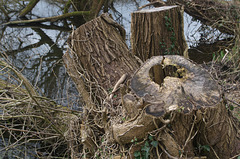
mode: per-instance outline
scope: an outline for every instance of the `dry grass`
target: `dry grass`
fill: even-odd
[[[233,47],[228,49],[225,54],[217,56],[210,64],[210,67],[208,67],[209,72],[213,75],[213,77],[217,80],[221,87],[227,103],[227,107],[232,111],[234,116],[240,120],[240,68],[240,26],[239,24],[237,29],[236,27],[235,34],[235,43]]]
[[[34,158],[61,156],[69,156],[70,153],[68,147],[70,143],[77,140],[71,133],[74,125],[76,130],[77,128],[76,123],[79,123],[79,117],[73,114],[78,114],[80,113],[68,109],[58,105],[53,101],[47,98],[38,95],[35,89],[27,79],[18,71],[14,67],[10,65],[6,55],[1,53],[0,66],[0,118],[0,142],[2,143],[0,146],[0,157],[13,157],[15,153],[20,158],[27,158],[30,156]]]

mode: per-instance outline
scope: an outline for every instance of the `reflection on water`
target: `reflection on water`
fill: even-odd
[[[13,144],[9,143],[9,142],[7,138],[2,138],[4,139],[0,139],[0,158],[3,159],[15,159],[19,158],[23,159],[33,159],[37,158],[36,151],[34,151],[38,148],[39,144],[35,143],[24,143],[20,145],[12,143]],[[5,147],[10,147],[10,148],[5,149],[7,148]],[[11,148],[12,145],[13,148]]]
[[[226,39],[230,37],[232,37],[233,36],[222,33],[216,29],[209,27],[211,26],[204,25],[198,20],[195,19],[186,13],[184,13],[184,32],[188,45],[192,47],[196,47],[199,44],[201,44],[205,43],[210,44],[220,40]]]
[[[13,65],[24,74],[39,91],[41,94],[55,100],[55,101],[64,106],[73,107],[73,109],[80,109],[81,105],[80,99],[77,91],[73,83],[67,74],[62,61],[62,56],[66,50],[67,46],[66,41],[70,33],[72,26],[59,22],[53,23],[44,23],[40,25],[36,25],[16,27],[9,27],[1,26],[0,41],[0,52],[5,52]],[[13,144],[17,141],[4,142],[9,139],[7,138],[0,141],[0,158],[15,158],[15,155],[21,158],[32,158],[35,154],[36,143],[30,143],[30,145],[24,145],[20,146]],[[130,30],[130,13],[138,8],[136,6],[146,3],[146,1],[136,0],[138,1],[127,1],[126,3],[118,2],[114,2],[110,9],[110,12],[117,21],[127,28],[128,36],[129,38]],[[45,17],[57,15],[62,13],[60,8],[56,1],[42,0],[34,7],[31,14],[26,17],[30,19],[32,18]],[[12,146],[5,150],[5,148],[12,145]],[[6,21],[0,21],[1,24]]]
[[[128,46],[130,46],[130,41],[131,17],[131,13],[138,10],[139,7],[144,5],[148,3],[148,1],[146,0],[136,0],[138,1],[131,0],[127,0],[125,1],[119,1],[113,4],[112,8],[111,8],[110,12],[113,16],[115,20],[123,26],[126,31],[126,38]]]
[[[46,96],[56,100],[60,104],[67,106],[71,106],[78,107],[79,103],[79,100],[77,92],[71,80],[68,76],[62,62],[62,56],[66,50],[67,45],[66,41],[71,30],[71,26],[64,26],[64,24],[57,22],[56,24],[44,23],[40,26],[38,25],[27,27],[9,27],[3,28],[4,30],[1,36],[0,50],[5,52],[11,60],[12,64],[16,67],[31,81],[33,85],[39,88],[41,93]],[[130,33],[131,12],[135,11],[138,7],[147,3],[147,1],[138,0],[138,1],[129,0],[124,2],[120,1],[114,2],[110,7],[109,12],[113,15],[114,19],[124,26],[127,32],[127,39],[129,39]],[[56,1],[42,0],[34,8],[32,12],[33,14],[26,17],[31,18],[54,16],[60,12],[60,7]]]
[[[195,19],[186,13],[184,13],[184,32],[187,43],[189,47],[188,54],[189,52],[189,58],[194,61],[198,63],[208,62],[212,60],[213,56],[213,53],[220,52],[220,51],[225,49],[225,48],[229,49],[230,42],[231,44],[232,42],[232,35],[227,35],[229,34],[222,33],[216,29],[212,28],[209,26],[203,24],[198,20]]]
[[[54,99],[61,104],[67,106],[74,103],[73,107],[79,105],[76,90],[73,84],[67,75],[65,70],[62,64],[62,56],[66,49],[66,39],[68,38],[69,32],[63,31],[63,27],[58,27],[53,26],[56,30],[48,27],[52,25],[43,24],[43,28],[39,28],[42,26],[20,27],[6,27],[2,34],[1,39],[0,49],[7,54],[13,65],[19,69],[32,83],[32,84],[40,89],[39,91],[44,95],[50,98]],[[52,8],[52,12],[57,12],[59,8],[55,6],[50,5],[45,1],[40,1],[40,3],[33,9],[41,16],[45,17],[54,15],[55,14],[50,14],[49,7]],[[66,98],[66,94],[68,94],[68,98]],[[46,8],[48,11],[47,13]]]

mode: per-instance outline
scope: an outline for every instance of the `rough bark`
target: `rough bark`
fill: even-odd
[[[160,140],[170,155],[177,157],[186,156],[193,157],[197,154],[196,150],[196,147],[205,145],[209,146],[211,150],[207,153],[202,150],[198,154],[207,156],[209,158],[230,158],[239,153],[240,149],[240,139],[238,134],[239,128],[239,124],[229,113],[226,109],[224,101],[221,99],[221,95],[217,84],[205,70],[197,66],[180,56],[163,56],[158,57],[154,57],[147,61],[135,74],[131,80],[131,88],[134,93],[134,95],[143,100],[145,116],[151,115],[157,117],[161,121],[159,125],[169,125],[161,135],[167,137]],[[171,66],[175,67],[174,72],[169,72],[169,68],[162,72],[169,74],[164,79],[162,84],[159,85],[152,81],[149,75],[149,69],[157,64],[161,64],[165,68]],[[148,125],[142,122],[141,124],[142,130],[137,130],[144,132],[144,131]],[[128,123],[127,127],[136,128],[136,123],[132,122],[132,126]],[[173,138],[174,143],[163,142],[165,140],[173,140],[170,138]],[[120,132],[128,138],[132,138],[126,133]],[[120,139],[125,139],[122,134]],[[181,152],[180,156],[175,155]],[[171,147],[174,147],[178,149],[172,149]],[[140,138],[142,136],[135,136]]]
[[[108,89],[113,88],[122,75],[126,74],[131,75],[135,71],[138,66],[137,62],[133,56],[129,54],[128,48],[125,41],[121,35],[120,25],[118,25],[119,28],[116,27],[116,23],[106,14],[104,14],[99,17],[83,25],[73,32],[68,42],[71,49],[64,57],[71,56],[75,56],[75,60],[78,66],[82,66],[79,68],[82,74],[86,69],[90,77],[86,77],[86,75],[78,74],[79,77],[82,76],[87,79],[91,80],[93,82],[97,82],[98,85],[107,91]],[[65,60],[66,63],[70,65],[70,63]],[[79,88],[80,91],[83,87]]]
[[[183,9],[178,6],[165,6],[161,7],[152,9],[137,11],[132,13],[131,32],[131,43],[134,54],[144,61],[148,59],[153,56],[162,55],[169,55],[167,54],[176,55],[183,55],[187,58],[187,46],[184,35],[183,30]]]
[[[76,84],[77,88],[85,103],[83,110],[83,114],[84,122],[81,127],[81,136],[84,140],[83,141],[84,149],[89,149],[93,154],[97,145],[93,144],[98,142],[101,135],[110,132],[108,120],[109,120],[109,115],[113,117],[116,115],[116,106],[120,103],[121,93],[119,90],[120,85],[130,78],[139,65],[137,63],[134,57],[129,52],[125,40],[121,34],[125,35],[121,26],[115,23],[108,14],[102,14],[101,16],[81,26],[73,32],[68,41],[70,48],[63,58],[69,74]],[[96,136],[96,140],[92,140],[92,136]],[[95,133],[97,132],[103,133],[100,135]]]
[[[83,99],[86,104],[83,108],[83,122],[81,125],[81,140],[85,150],[89,150],[91,156],[96,152],[101,135],[109,135],[113,137],[108,143],[116,142],[126,148],[136,137],[138,141],[145,141],[148,134],[153,134],[158,143],[155,152],[158,154],[163,153],[162,158],[178,158],[185,157],[206,156],[209,158],[230,158],[239,153],[239,122],[235,121],[226,109],[217,84],[211,77],[207,71],[189,61],[181,56],[156,56],[147,61],[138,69],[137,59],[130,54],[124,40],[120,34],[120,27],[115,24],[107,14],[103,15],[83,25],[73,32],[68,42],[71,49],[64,55],[64,59],[68,72],[75,82],[78,90],[82,95]],[[160,66],[155,68],[159,77],[152,77],[149,71],[156,65]],[[118,90],[120,86],[126,79],[130,79],[129,85],[122,86],[122,89]],[[112,93],[107,93],[108,88],[112,88]],[[119,119],[126,116],[125,121]]]
[[[183,9],[179,6],[163,6],[165,7],[160,7],[152,9],[137,11],[132,13],[131,34],[131,43],[133,50],[133,54],[140,58],[143,61],[145,61],[153,56],[162,55],[180,55],[188,57],[188,47],[185,40],[183,22]],[[161,65],[155,65],[150,71],[151,75],[154,79],[155,82],[159,84],[163,82],[163,72],[161,72]]]

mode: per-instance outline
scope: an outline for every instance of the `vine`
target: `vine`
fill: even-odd
[[[139,151],[135,151],[134,153],[134,157],[137,159],[149,159],[150,157],[150,152],[153,148],[157,148],[158,146],[158,141],[154,140],[153,136],[149,135],[147,141],[146,139],[144,145],[142,145],[141,149]],[[135,138],[131,140],[131,142],[137,144],[137,139]]]
[[[167,12],[164,17],[165,25],[166,27],[168,32],[171,32],[170,41],[171,41],[170,45],[171,46],[167,48],[166,45],[166,44],[163,39],[162,43],[161,41],[160,44],[161,49],[164,49],[165,50],[163,54],[166,55],[172,55],[179,54],[179,51],[175,51],[174,49],[176,46],[176,36],[172,23],[171,19],[168,14]]]

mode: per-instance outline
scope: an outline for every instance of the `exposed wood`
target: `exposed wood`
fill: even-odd
[[[139,97],[143,98],[145,102],[152,103],[153,105],[146,108],[147,113],[156,116],[162,116],[162,114],[168,113],[175,110],[181,111],[185,113],[188,113],[195,109],[200,109],[200,107],[215,106],[220,100],[220,93],[217,84],[204,69],[202,69],[191,63],[182,57],[180,56],[159,56],[152,58],[148,61],[136,72],[131,81],[131,88],[135,94]],[[164,69],[171,66],[175,68],[173,68],[173,72],[168,73],[164,78],[164,82],[160,85],[152,81],[149,75],[150,68],[157,64],[162,64]],[[183,107],[181,110],[181,104]]]
[[[166,6],[162,7],[155,8],[138,11],[132,13],[131,32],[131,43],[133,51],[133,54],[140,58],[143,61],[145,61],[153,56],[162,55],[180,55],[188,57],[188,47],[185,40],[183,22],[183,9],[179,6]],[[162,83],[163,73],[160,65],[155,65],[150,71],[156,83]]]
[[[118,143],[123,144],[121,145],[127,144],[132,142],[132,139],[137,138],[138,141],[142,141],[146,136],[147,134],[155,129],[158,129],[158,125],[160,124],[160,120],[158,119],[155,120],[154,118],[145,114],[145,112],[140,112],[140,114],[131,120],[128,121],[122,124],[117,124],[113,125],[113,130],[112,128],[114,138]],[[129,107],[133,106],[134,105],[129,105]]]
[[[195,145],[208,145],[212,150],[206,153],[201,152],[201,155],[205,155],[210,158],[229,158],[240,153],[240,140],[238,133],[240,127],[239,122],[232,117],[226,109],[219,90],[217,83],[213,80],[208,72],[200,67],[179,56],[158,56],[150,59],[136,72],[131,81],[131,89],[138,98],[143,100],[144,106],[143,112],[136,119],[114,127],[115,138],[120,144],[128,143],[131,138],[135,137],[139,139],[142,139],[144,135],[140,132],[150,131],[154,129],[154,121],[157,126],[161,125],[164,130],[161,134],[161,139],[160,141],[170,155],[178,158],[182,156],[194,157]],[[175,67],[174,72],[168,73],[170,76],[164,77],[164,82],[160,85],[152,81],[149,75],[149,69],[157,64],[161,64],[165,68],[171,66]],[[126,106],[134,107],[135,103]],[[175,141],[170,143],[164,141]],[[168,124],[168,128],[163,127]],[[176,147],[178,149],[172,149],[172,147]],[[149,116],[155,116],[159,118],[151,117]],[[181,155],[178,155],[180,150]]]
[[[150,9],[138,11],[132,13],[131,32],[131,43],[134,55],[138,56],[142,60],[144,61],[148,59],[153,56],[162,55],[183,55],[187,58],[187,46],[183,32],[183,9],[179,6],[166,6]]]
[[[132,105],[130,104],[126,105],[128,110],[133,108],[138,104],[135,101],[137,96],[139,100],[143,100],[138,108],[145,110],[136,119],[125,123],[121,125],[117,125],[113,127],[114,136],[117,141],[123,144],[132,141],[128,139],[136,137],[141,140],[145,136],[142,132],[146,133],[157,128],[157,125],[164,125],[168,124],[172,125],[172,121],[178,125],[175,131],[180,132],[180,128],[182,135],[178,134],[177,133],[174,140],[181,141],[186,141],[187,137],[186,135],[190,133],[191,125],[187,125],[194,115],[193,111],[198,111],[202,106],[206,107],[207,105],[214,106],[219,104],[220,100],[220,94],[216,84],[206,71],[196,66],[180,56],[157,56],[159,57],[154,57],[149,60],[136,72],[131,81],[131,89],[134,93],[131,100],[128,94],[123,97],[131,101]],[[164,78],[164,83],[160,85],[152,81],[149,75],[149,71],[155,64],[162,64],[163,68],[172,65],[178,69],[171,73],[171,77]],[[179,149],[169,153],[173,155],[177,154]],[[149,116],[154,116],[161,117],[157,119]],[[180,117],[183,123],[178,123]],[[172,145],[165,145],[169,149]],[[214,96],[211,98],[209,97],[209,93]],[[190,144],[192,150],[193,152],[193,145]],[[171,136],[165,134],[166,138]],[[202,77],[201,81],[197,80]],[[200,91],[204,88],[204,92]],[[178,148],[177,144],[174,145]],[[147,119],[148,123],[145,123]],[[195,89],[191,88],[194,86]]]

